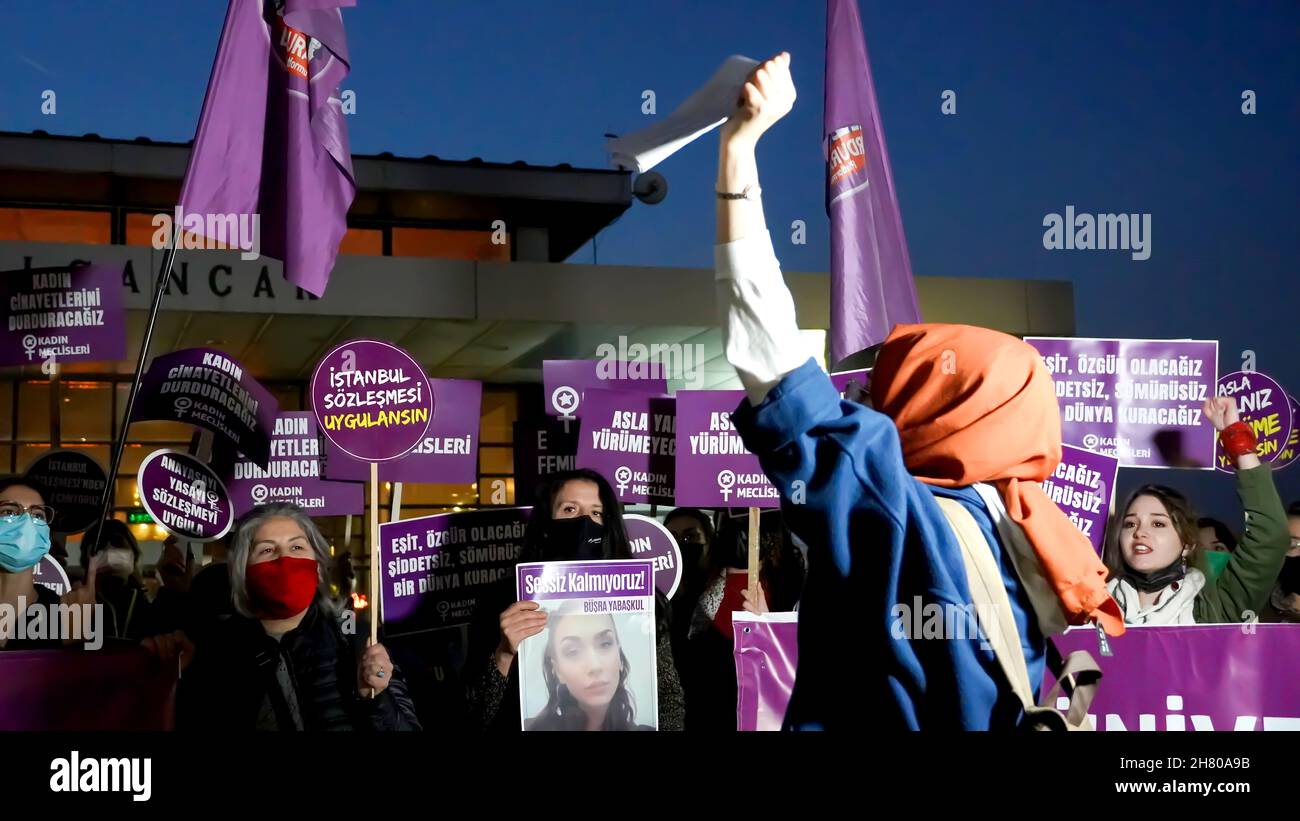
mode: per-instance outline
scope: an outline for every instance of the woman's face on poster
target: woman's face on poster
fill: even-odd
[[[559,618],[551,629],[555,631],[553,664],[558,683],[566,687],[571,696],[585,709],[601,709],[607,707],[616,693],[620,678],[620,647],[611,616],[572,615]]]

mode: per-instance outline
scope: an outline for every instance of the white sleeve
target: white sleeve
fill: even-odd
[[[809,358],[797,324],[793,298],[783,279],[768,230],[760,233],[715,247],[715,264],[718,301],[723,329],[725,356],[738,372],[750,402],[756,406],[785,375],[801,366]]]

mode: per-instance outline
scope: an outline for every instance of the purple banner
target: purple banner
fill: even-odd
[[[523,507],[441,514],[380,524],[381,582],[384,627],[389,634],[398,635],[470,624],[479,598],[502,578],[509,577],[523,548],[526,523],[532,508]]]
[[[521,727],[525,730],[652,730],[657,728],[657,670],[653,562],[638,560],[534,563],[518,565],[516,572],[518,599],[537,602],[548,618],[542,632],[520,642],[518,658]]]
[[[546,411],[548,415],[571,419],[580,419],[587,410],[583,407],[585,391],[592,388],[662,396],[668,391],[662,368],[658,364],[644,361],[632,362],[597,360],[544,360],[543,365],[543,376]]]
[[[1293,625],[1248,623],[1239,625],[1219,625],[1150,627],[1130,626],[1123,636],[1108,639],[1114,656],[1100,657],[1094,628],[1073,628],[1053,639],[1063,657],[1074,650],[1088,650],[1102,667],[1103,676],[1088,719],[1098,731],[1170,730],[1175,731],[1300,730],[1300,689],[1292,684],[1300,678],[1300,632]],[[1040,696],[1045,698],[1051,686],[1049,672]]]
[[[1292,430],[1286,444],[1272,464],[1274,470],[1280,470],[1294,463],[1300,456],[1300,402],[1293,396],[1289,397],[1292,416]]]
[[[436,410],[425,435],[405,456],[379,464],[379,479],[386,482],[471,484],[478,480],[478,452],[482,383],[477,381],[453,379],[429,379]],[[348,481],[369,481],[369,463],[351,458],[331,442],[327,442],[326,474],[329,478]]]
[[[5,313],[4,327],[0,331],[0,366],[51,363],[63,364],[74,362],[111,362],[125,358],[125,317],[122,293],[122,268],[113,265],[91,264],[74,268],[23,269],[0,272],[0,301]]]
[[[1256,452],[1262,462],[1268,463],[1276,461],[1285,449],[1291,435],[1294,421],[1290,397],[1277,381],[1262,373],[1237,371],[1221,377],[1218,381],[1216,395],[1236,397],[1240,420],[1248,424],[1258,439]],[[1235,473],[1235,465],[1230,465],[1228,457],[1216,437],[1215,465],[1218,470],[1229,473]]]
[[[351,68],[340,7],[354,6],[356,0],[230,0],[180,196],[180,207],[199,219],[199,234],[283,261],[284,278],[317,296],[324,294],[346,228],[346,214],[356,193],[345,119],[337,90]],[[253,236],[231,242],[226,216],[245,222],[255,218]]]
[[[744,397],[744,391],[678,391],[675,398],[677,405],[675,474],[677,478],[675,493],[676,504],[704,508],[743,506],[774,508],[780,505],[779,493],[765,475],[756,456],[745,449],[741,437],[732,426],[731,415]]]
[[[856,0],[828,0],[826,16],[826,48],[822,150],[826,164],[826,206],[831,225],[831,325],[830,344],[832,365],[885,339],[895,324],[921,321],[911,266]]]
[[[735,660],[737,673],[737,729],[741,731],[776,731],[781,729],[796,676],[798,658],[797,611],[757,615],[739,610],[732,615]]]
[[[366,462],[385,462],[405,455],[425,438],[435,411],[432,388],[422,368],[407,352],[386,342],[356,338],[341,344],[325,355],[318,364],[312,377],[310,390],[312,407],[321,429],[330,442],[347,455]]]
[[[77,652],[57,650],[0,652],[0,731],[164,731],[173,729],[177,663],[165,664],[141,648]]]
[[[220,351],[204,348],[193,348],[155,357],[142,382],[132,421],[163,420],[193,424],[210,430],[226,439],[240,452],[259,465],[266,465],[269,459],[271,433],[278,410],[278,401],[237,362]]]
[[[232,480],[229,485],[235,516],[239,517],[261,504],[283,502],[296,504],[312,516],[357,515],[364,513],[364,486],[358,483],[322,480],[321,440],[314,415],[309,412],[287,412],[279,415],[275,421],[270,448],[271,458],[265,468],[243,458],[235,462]]]
[[[1025,337],[1025,341],[1038,350],[1053,378],[1061,413],[1063,443],[1116,457],[1123,467],[1183,467],[1209,469],[1214,465],[1215,432],[1212,424],[1202,413],[1203,402],[1212,394],[1217,376],[1217,341],[1192,341]]]
[[[137,481],[141,504],[158,525],[170,534],[185,540],[203,542],[218,540],[227,533],[233,523],[233,511],[229,494],[220,479],[207,465],[190,455],[163,449],[149,454],[139,466]]]
[[[61,596],[71,591],[71,583],[63,567],[50,555],[46,554],[33,568],[33,582],[46,587]]]
[[[1063,444],[1061,461],[1052,475],[1040,484],[1046,493],[1092,543],[1095,550],[1101,553],[1119,463],[1116,458]]]
[[[101,505],[108,480],[105,470],[89,455],[75,450],[56,450],[43,455],[34,461],[27,469],[25,477],[37,483],[47,492],[45,502],[57,511],[51,529],[57,533],[70,534],[84,531],[97,521],[102,513]]]
[[[611,481],[620,501],[670,504],[674,502],[675,432],[674,399],[666,397],[655,397],[622,391],[586,390],[584,402],[586,415],[579,440],[577,463],[579,467],[595,470]]]
[[[653,597],[655,589],[654,565],[651,561],[634,559],[579,562],[548,562],[519,564],[516,569],[517,591],[520,600],[529,601],[623,597]]]
[[[633,558],[650,560],[654,568],[656,588],[671,600],[678,588],[682,574],[680,548],[673,534],[656,519],[638,514],[626,514],[624,520]]]
[[[574,469],[577,465],[578,440],[581,423],[577,421],[565,422],[544,418],[537,420],[523,420],[515,422],[513,427],[515,486],[515,501],[520,504],[531,504],[536,498],[540,484],[551,474]]]

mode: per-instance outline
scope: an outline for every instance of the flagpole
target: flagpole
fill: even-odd
[[[131,389],[129,393],[122,425],[118,435],[115,439],[108,479],[101,504],[100,527],[97,526],[95,543],[91,546],[90,555],[98,552],[104,533],[102,522],[109,518],[115,493],[115,484],[126,442],[128,430],[139,391],[163,294],[173,269],[176,251],[182,228],[178,222],[173,227],[171,241],[165,252],[156,283]]]

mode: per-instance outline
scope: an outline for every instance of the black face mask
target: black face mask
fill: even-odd
[[[1277,582],[1285,594],[1300,594],[1300,556],[1286,557]]]
[[[1147,572],[1139,572],[1124,564],[1123,578],[1139,591],[1148,593],[1158,591],[1183,578],[1185,574],[1185,570],[1181,556],[1170,565],[1165,568]]]
[[[542,561],[598,560],[606,558],[604,548],[604,527],[586,515],[573,518],[551,520],[546,524],[541,547]]]

